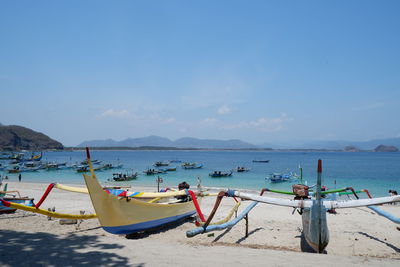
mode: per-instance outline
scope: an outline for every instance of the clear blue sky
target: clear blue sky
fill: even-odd
[[[112,138],[116,140],[151,135],[158,135],[174,139],[187,136],[202,138],[230,139],[235,138],[254,143],[293,142],[300,140],[364,140],[400,136],[400,1],[161,1],[1,1],[0,7],[0,123],[26,126],[44,133],[66,145],[76,145],[85,140]]]

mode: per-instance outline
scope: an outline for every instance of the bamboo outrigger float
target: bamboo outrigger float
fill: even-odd
[[[104,230],[113,234],[128,234],[142,231],[164,225],[194,215],[196,211],[193,201],[193,195],[191,199],[186,197],[179,199],[174,198],[173,201],[159,203],[158,200],[165,199],[166,197],[188,195],[187,191],[183,190],[175,192],[157,193],[154,201],[147,202],[133,198],[125,190],[125,195],[118,196],[105,192],[97,180],[90,161],[90,156],[89,149],[86,148],[88,162],[91,172],[91,176],[83,174],[92,203],[98,217],[100,223]]]

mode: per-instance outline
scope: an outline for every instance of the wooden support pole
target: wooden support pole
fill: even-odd
[[[246,224],[246,228],[245,233],[246,239],[248,236],[248,214],[246,214],[245,218]]]

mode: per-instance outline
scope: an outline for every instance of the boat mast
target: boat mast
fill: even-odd
[[[322,237],[321,239],[322,231],[322,226],[323,228],[322,222],[321,213],[324,206],[322,204],[321,197],[321,193],[322,173],[322,160],[320,159],[318,160],[317,177],[316,200],[316,204],[318,208],[316,213],[317,227],[316,232],[317,230],[318,246],[318,253],[322,253],[322,252],[324,248],[322,244]]]

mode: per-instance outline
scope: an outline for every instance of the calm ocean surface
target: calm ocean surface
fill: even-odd
[[[299,174],[299,164],[303,169],[303,176],[310,186],[315,184],[316,179],[317,159],[323,159],[323,184],[331,189],[351,186],[357,189],[368,189],[375,196],[387,196],[389,188],[400,191],[400,153],[388,153],[358,152],[353,153],[339,152],[277,152],[255,151],[96,151],[91,151],[92,158],[115,164],[119,162],[124,165],[122,169],[100,171],[95,174],[103,184],[114,184],[146,186],[157,186],[155,181],[157,176],[148,176],[143,174],[143,170],[150,168],[155,161],[180,160],[184,162],[200,162],[204,164],[203,169],[187,170],[182,169],[179,163],[171,163],[170,166],[178,166],[177,171],[159,175],[165,181],[160,187],[176,187],[179,182],[186,181],[194,188],[197,183],[196,177],[201,177],[202,186],[238,189],[238,188],[253,189],[269,188],[290,190],[293,182],[271,183],[265,179],[269,173],[278,172],[293,171]],[[85,184],[82,175],[73,170],[62,170],[50,171],[43,170],[35,172],[22,172],[22,181],[27,182]],[[76,163],[85,159],[85,151],[76,151],[74,152],[44,152],[43,160],[61,162]],[[137,180],[120,183],[108,181],[114,172],[124,172],[132,169],[140,173]],[[228,171],[239,166],[244,166],[251,169],[249,172],[243,173],[234,172],[231,177],[219,178],[212,178],[207,175],[214,170]],[[18,174],[2,173],[7,175],[13,181],[18,180]],[[252,160],[270,160],[270,163],[253,163]]]

